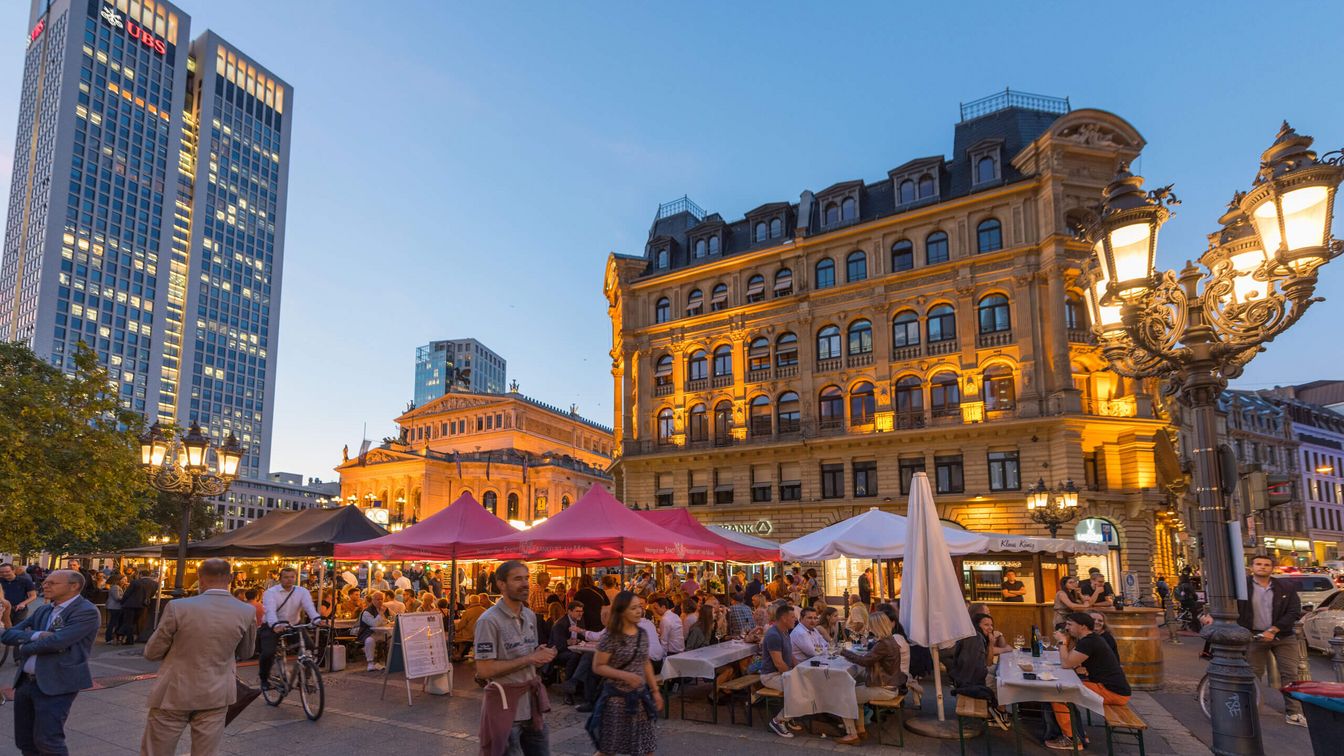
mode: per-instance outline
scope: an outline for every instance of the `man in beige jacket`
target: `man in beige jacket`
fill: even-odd
[[[252,657],[257,629],[254,607],[233,597],[228,590],[232,574],[230,564],[221,558],[202,561],[199,571],[201,595],[169,602],[158,626],[145,647],[144,658],[162,662],[148,701],[149,711],[141,746],[141,756],[172,756],[185,727],[191,725],[192,756],[208,756],[218,753],[228,706],[236,702],[236,659]]]

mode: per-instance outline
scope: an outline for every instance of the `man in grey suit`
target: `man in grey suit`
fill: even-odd
[[[80,595],[86,581],[78,571],[57,570],[48,574],[41,585],[47,603],[0,636],[0,642],[17,647],[16,659],[23,664],[15,682],[15,743],[23,756],[64,756],[68,754],[63,727],[78,691],[93,686],[88,659],[101,622],[98,609]]]
[[[159,625],[147,643],[144,652],[145,659],[162,662],[148,700],[149,711],[141,745],[141,756],[172,756],[185,727],[191,726],[192,756],[207,756],[217,753],[222,738],[227,710],[236,700],[236,659],[252,657],[257,631],[255,607],[234,598],[229,591],[232,575],[231,565],[223,559],[207,559],[199,566],[200,596],[174,600],[167,605]]]

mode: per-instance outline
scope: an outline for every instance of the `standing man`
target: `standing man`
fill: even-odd
[[[16,572],[11,563],[0,564],[0,586],[3,590],[3,599],[9,603],[11,610],[10,620],[16,624],[25,617],[29,604],[36,600],[37,594],[35,584],[30,576],[24,572]]]
[[[284,567],[279,574],[279,582],[264,591],[262,599],[264,622],[257,632],[257,646],[260,654],[258,663],[261,689],[265,690],[270,688],[270,676],[279,636],[288,630],[291,625],[300,624],[299,613],[301,609],[311,622],[319,621],[320,617],[307,590],[295,586],[298,577],[297,570],[292,567]]]
[[[228,707],[236,702],[236,660],[252,657],[257,629],[254,607],[236,599],[228,592],[232,569],[225,559],[206,559],[199,568],[200,595],[168,602],[158,626],[146,644],[144,655],[147,660],[162,662],[148,700],[149,711],[141,745],[141,756],[173,756],[183,730],[190,724],[192,756],[209,756],[218,752]]]
[[[97,607],[80,596],[85,582],[81,574],[75,571],[57,570],[46,575],[42,585],[47,604],[35,610],[32,615],[4,632],[0,642],[17,647],[16,658],[22,665],[14,684],[15,743],[23,756],[64,756],[68,754],[63,727],[78,691],[93,686],[88,660],[101,620]]]
[[[1025,602],[1024,598],[1027,591],[1025,585],[1017,577],[1015,571],[1010,569],[1005,571],[1003,575],[1002,588],[1003,602]]]
[[[1280,686],[1285,686],[1296,679],[1299,657],[1299,645],[1294,636],[1294,626],[1302,614],[1299,595],[1287,582],[1273,580],[1271,576],[1274,568],[1274,561],[1266,555],[1257,555],[1251,559],[1251,574],[1248,579],[1247,601],[1239,601],[1238,623],[1253,632],[1253,642],[1247,656],[1258,682],[1264,675],[1268,656],[1272,653],[1278,666]],[[1300,703],[1295,698],[1284,695],[1286,723],[1296,726],[1307,727]]]
[[[860,603],[866,608],[871,608],[872,600],[872,567],[867,567],[859,578],[858,594]]]
[[[502,756],[506,753],[527,756],[549,756],[549,733],[542,715],[549,710],[549,699],[536,669],[556,658],[556,648],[538,645],[536,616],[527,604],[529,590],[527,566],[522,561],[511,560],[500,565],[495,572],[495,582],[502,598],[482,614],[476,625],[474,650],[477,677],[488,681],[483,699],[479,733],[482,756]]]

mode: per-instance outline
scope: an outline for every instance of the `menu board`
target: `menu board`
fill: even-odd
[[[447,673],[451,667],[442,615],[436,612],[402,613],[396,617],[397,625],[389,655],[387,673],[404,670],[406,680],[430,677]]]

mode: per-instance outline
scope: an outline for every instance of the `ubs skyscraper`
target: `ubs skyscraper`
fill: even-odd
[[[27,342],[39,355],[70,370],[77,342],[89,344],[109,371],[123,404],[151,419],[185,426],[195,420],[217,441],[230,431],[249,449],[239,474],[262,478],[268,473],[282,268],[292,97],[291,87],[210,30],[190,39],[190,17],[171,4],[149,0],[33,0],[0,278],[0,337]]]

